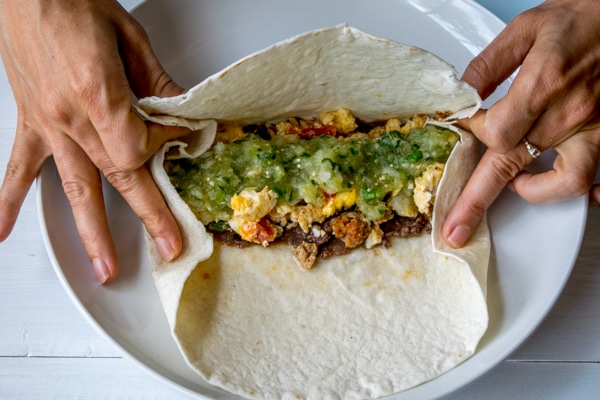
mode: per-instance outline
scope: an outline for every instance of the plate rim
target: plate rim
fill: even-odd
[[[210,399],[204,395],[168,378],[141,360],[122,344],[107,332],[88,310],[81,300],[74,291],[67,279],[52,246],[49,230],[46,221],[44,202],[44,188],[45,182],[44,175],[49,168],[56,168],[52,157],[44,163],[44,164],[36,180],[36,202],[42,237],[48,256],[55,272],[61,284],[67,293],[71,301],[83,316],[88,324],[93,326],[96,331],[123,354],[148,374],[171,387],[197,398]],[[581,247],[585,231],[588,212],[585,196],[570,201],[580,202],[581,209],[579,230],[575,248],[570,260],[558,289],[554,294],[551,301],[545,305],[544,311],[529,328],[521,333],[520,340],[514,342],[512,346],[506,349],[503,353],[496,356],[497,362],[479,370],[479,373],[471,375],[471,379],[458,385],[453,386],[438,394],[443,398],[459,391],[472,384],[482,377],[496,368],[513,353],[526,343],[529,337],[536,331],[555,305],[571,275]],[[489,18],[494,19],[502,26],[507,25],[482,5],[474,0],[459,0],[472,7],[477,8],[486,13]],[[146,4],[142,3],[129,10],[135,17],[135,12]]]

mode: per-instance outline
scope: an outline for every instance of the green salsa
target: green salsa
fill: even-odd
[[[232,196],[250,188],[259,191],[266,187],[278,194],[277,205],[293,205],[308,203],[321,207],[325,198],[334,194],[354,190],[358,193],[357,208],[370,220],[378,220],[386,210],[385,203],[390,196],[413,196],[414,178],[421,175],[433,163],[445,163],[459,138],[454,131],[428,125],[419,129],[414,129],[405,135],[393,130],[375,139],[366,137],[356,138],[338,138],[326,135],[303,139],[295,135],[278,135],[266,140],[254,133],[230,143],[217,143],[208,151],[195,159],[181,159],[167,162],[165,167],[173,184],[183,199],[201,219],[205,224],[214,221],[228,221],[232,215],[230,204]]]

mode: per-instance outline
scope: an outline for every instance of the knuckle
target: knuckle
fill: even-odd
[[[132,173],[128,171],[115,167],[104,171],[105,177],[110,184],[121,193],[124,194],[131,193],[136,188],[136,183]]]
[[[97,62],[92,59],[81,63],[78,67],[75,78],[71,81],[71,88],[75,97],[79,102],[84,111],[90,114],[96,124],[106,121],[106,124],[112,124],[113,118],[107,118],[107,116],[117,115],[119,110],[129,111],[131,107],[131,95],[128,83],[124,76],[114,74],[121,70],[113,70],[114,66],[107,66]],[[113,129],[113,126],[108,125],[99,127],[102,129]]]
[[[105,84],[111,80],[106,75],[107,71],[103,71],[107,64],[101,62],[98,58],[92,56],[80,62],[74,72],[74,78],[70,83],[73,91],[82,98],[92,100],[98,98],[102,93],[102,89]],[[103,74],[99,73],[106,72]]]
[[[104,172],[106,179],[114,188],[120,192],[149,231],[155,236],[159,234],[169,227],[170,213],[165,203],[159,200],[148,197],[148,191],[144,188],[136,173],[130,173],[119,170],[115,167],[110,170]]]
[[[105,121],[112,124],[113,119],[106,116],[117,115],[123,112],[128,112],[131,108],[131,95],[128,88],[119,85],[120,78],[116,80],[109,84],[100,80],[92,82],[84,81],[80,83],[77,94],[79,98],[86,110],[94,120],[95,124]],[[116,127],[108,125],[99,127],[102,129],[112,129]]]
[[[500,82],[493,81],[490,77],[494,77],[493,69],[490,65],[490,56],[484,51],[470,61],[461,79],[465,81],[475,88],[483,99],[486,99],[496,89]]]
[[[590,93],[588,92],[583,95],[580,99],[577,106],[578,113],[581,119],[586,121],[597,116],[598,112],[598,96],[594,93]]]
[[[95,70],[97,70],[97,66],[92,65],[88,62],[83,62],[78,66],[76,79],[73,80],[71,84],[76,97],[80,99],[85,104],[93,103],[97,100],[98,96],[101,92],[101,80],[95,78],[94,80]]]
[[[563,119],[566,126],[577,126],[586,123],[596,117],[598,113],[598,101],[596,96],[588,90],[584,90],[584,92],[579,94],[569,105],[563,112]]]
[[[527,26],[537,19],[540,13],[540,8],[532,8],[524,11],[516,15],[513,19],[513,25],[522,26]]]
[[[156,79],[154,85],[153,89],[153,93],[157,95],[168,95],[176,93],[180,93],[181,91],[177,85],[166,71],[162,71]]]
[[[143,166],[147,158],[145,154],[138,149],[134,148],[127,147],[116,150],[119,151],[110,158],[120,172],[125,174],[130,173],[138,169]],[[119,174],[116,172],[111,172],[111,174]]]
[[[478,202],[470,202],[463,205],[466,209],[468,215],[476,217],[478,219],[482,218],[485,214],[487,212],[487,208]]]
[[[47,128],[52,128],[52,126],[57,125],[62,127],[70,125],[71,117],[71,113],[68,112],[68,106],[65,102],[60,94],[54,91],[42,95],[42,99],[41,104],[43,104],[43,117],[40,122]]]
[[[501,124],[490,123],[486,123],[482,128],[480,133],[482,137],[485,144],[493,151],[497,153],[503,154],[512,149],[516,146],[518,142],[515,143],[513,139],[503,130]]]
[[[494,162],[494,168],[491,172],[493,175],[495,181],[500,182],[507,182],[515,177],[523,168],[522,162],[511,154],[507,154],[506,156],[496,157],[496,160]]]
[[[508,137],[501,132],[493,131],[488,133],[488,146],[493,150],[501,154],[505,153],[516,146],[516,142],[510,141]]]
[[[535,7],[525,10],[514,17],[511,24],[521,30],[530,30],[531,27],[539,26],[540,23],[552,16],[556,16],[555,12],[552,8],[545,6]]]
[[[67,179],[62,182],[63,190],[73,208],[78,208],[85,205],[89,204],[94,195],[94,190],[89,184],[82,180],[72,179]]]
[[[487,59],[481,56],[477,56],[471,60],[466,69],[469,74],[469,81],[473,80],[474,81],[484,81],[487,76],[490,76],[491,69]]]
[[[564,88],[569,85],[569,77],[566,71],[568,71],[569,67],[567,60],[562,55],[562,50],[557,43],[548,44],[549,48],[543,68],[539,73],[537,81],[533,83],[537,88],[544,89],[541,91],[537,91],[544,97],[559,95],[564,92]]]
[[[124,28],[126,29],[126,32],[133,41],[137,43],[149,43],[149,38],[147,33],[143,26],[134,19],[128,15],[126,16],[128,19],[127,24],[124,24]]]
[[[6,166],[5,176],[4,178],[6,181],[21,182],[25,181],[30,175],[24,165],[17,160],[11,158],[8,162]]]
[[[31,153],[35,158],[34,162],[29,158],[24,156],[21,152],[14,151],[6,165],[4,180],[13,186],[29,186],[37,176],[41,167],[41,162],[50,156],[46,151],[43,145],[38,145],[37,149],[32,151],[36,153]]]

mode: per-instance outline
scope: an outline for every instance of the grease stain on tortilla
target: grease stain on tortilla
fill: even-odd
[[[423,276],[412,269],[408,269],[410,270],[405,271],[403,275],[402,276],[402,281],[406,283],[409,279],[417,279]]]
[[[212,332],[219,301],[219,295],[222,291],[222,286],[224,279],[220,265],[221,255],[219,251],[214,251],[211,257],[207,260],[198,263],[185,283],[181,296],[180,306],[177,312],[177,318],[178,324],[175,328],[175,332],[179,326],[190,324],[188,321],[205,321],[205,323],[199,324],[191,323],[194,329],[194,340],[197,344],[189,344],[193,346],[202,342],[210,337]]]
[[[375,37],[373,36],[367,36],[367,39],[375,43],[379,43],[384,45],[388,45],[393,44],[391,43],[393,42],[388,39]]]
[[[378,285],[378,284],[377,280],[371,280],[369,281],[363,282],[362,285],[364,287],[369,288],[369,287]]]
[[[254,345],[251,349],[250,351],[252,354],[256,354],[256,353],[260,352],[260,351],[259,347],[263,346],[263,341],[261,340],[257,340]]]

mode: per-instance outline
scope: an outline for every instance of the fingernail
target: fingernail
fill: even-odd
[[[100,258],[96,258],[92,260],[93,267],[97,281],[101,284],[103,284],[109,280],[110,276],[110,271],[107,264],[101,259]]]
[[[451,246],[455,248],[459,248],[463,247],[470,237],[472,232],[471,228],[465,225],[458,225],[453,229],[451,233],[448,237],[448,241]]]
[[[164,260],[168,262],[172,261],[175,257],[175,250],[173,246],[165,238],[159,237],[154,239],[159,253]]]

